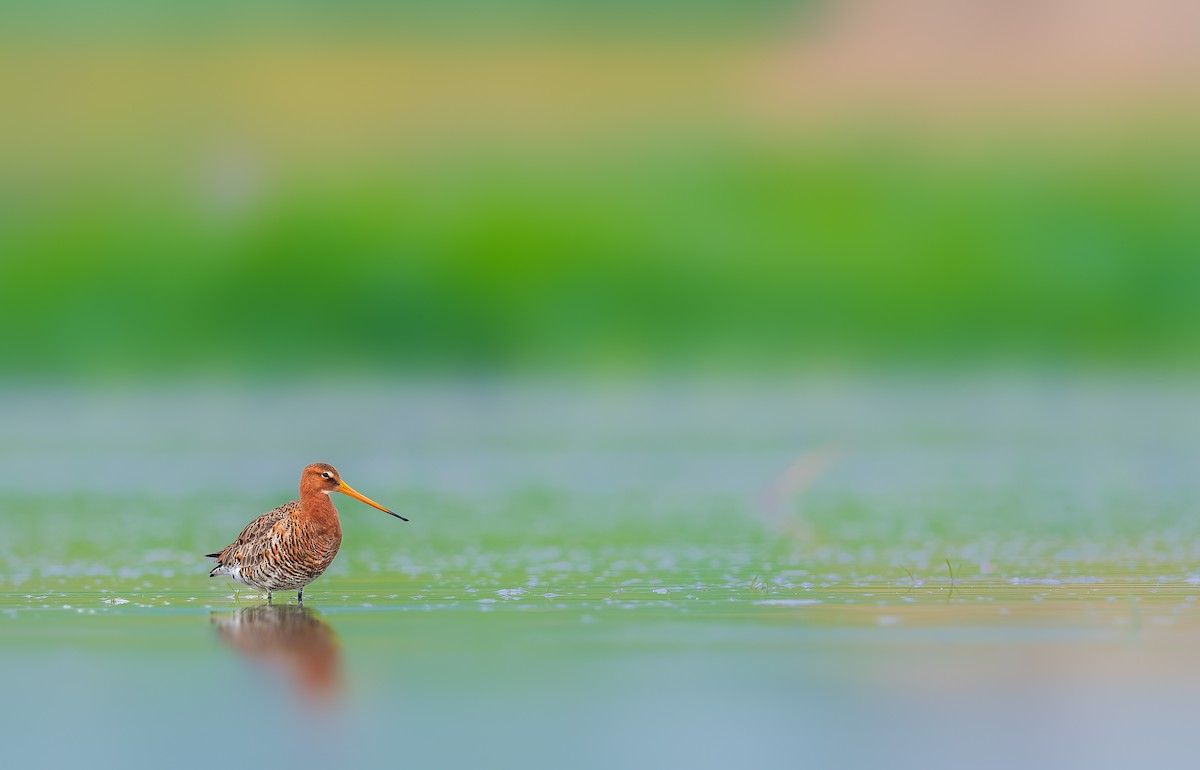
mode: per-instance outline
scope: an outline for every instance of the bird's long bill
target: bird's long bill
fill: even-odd
[[[343,493],[404,521],[408,521],[408,519],[396,513],[389,510],[383,506],[358,492],[343,481],[339,483],[338,491]]]

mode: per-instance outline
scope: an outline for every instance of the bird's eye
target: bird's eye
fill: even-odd
[[[324,472],[321,474],[323,478],[331,478],[331,474],[328,472]]]

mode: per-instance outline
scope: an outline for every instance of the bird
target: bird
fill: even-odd
[[[301,475],[299,497],[260,516],[245,527],[234,541],[220,551],[205,555],[218,561],[208,576],[226,575],[239,582],[267,593],[267,603],[271,604],[273,591],[296,590],[298,603],[303,605],[303,588],[321,575],[334,559],[342,541],[340,519],[331,498],[333,492],[343,493],[404,521],[409,520],[356,491],[343,481],[338,471],[329,463],[312,463],[305,467]]]

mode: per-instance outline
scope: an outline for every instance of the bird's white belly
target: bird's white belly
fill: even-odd
[[[224,575],[229,577],[238,582],[249,585],[246,580],[242,577],[242,564],[234,564],[232,565],[220,565],[213,571],[212,575]]]

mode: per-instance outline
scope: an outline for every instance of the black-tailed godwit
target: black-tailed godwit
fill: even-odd
[[[264,514],[247,525],[233,542],[220,551],[206,555],[217,559],[217,565],[210,571],[210,576],[227,575],[239,582],[266,592],[269,605],[274,591],[296,590],[298,602],[302,603],[303,588],[322,574],[333,560],[341,544],[342,534],[338,513],[331,499],[331,493],[338,492],[348,495],[404,521],[409,521],[356,491],[344,482],[335,468],[327,463],[313,463],[304,469],[300,483],[300,499],[291,501]]]

